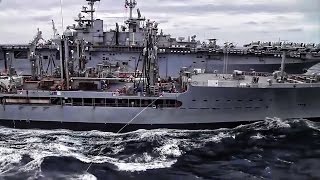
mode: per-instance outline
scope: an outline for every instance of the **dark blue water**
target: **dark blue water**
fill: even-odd
[[[231,129],[226,129],[195,131],[158,129],[149,131],[143,130],[122,134],[108,133],[95,131],[85,132],[76,132],[65,130],[48,131],[40,130],[20,130],[4,128],[0,128],[0,179],[165,179],[179,179],[183,180],[196,179],[320,179],[320,124],[304,120],[281,120],[276,118]],[[86,171],[91,162],[91,168]]]

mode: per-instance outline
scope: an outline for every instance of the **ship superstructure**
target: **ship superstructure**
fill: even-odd
[[[206,72],[211,73],[216,71],[220,73],[232,73],[234,69],[246,71],[272,72],[280,68],[282,55],[281,48],[283,45],[290,46],[291,51],[287,56],[287,72],[292,73],[302,73],[320,61],[320,45],[313,44],[297,43],[269,42],[253,42],[240,48],[231,43],[225,43],[219,46],[216,39],[212,38],[205,42],[202,42],[196,39],[197,35],[175,38],[159,29],[156,40],[157,41],[159,70],[160,75],[164,77],[178,77],[180,68],[185,67],[192,69],[196,68],[205,69]],[[137,9],[137,17],[134,12],[137,5],[136,0],[125,1],[126,7],[130,9],[129,18],[121,25],[117,23],[115,29],[106,30],[103,19],[94,19],[95,10],[94,6],[97,0],[87,0],[89,6],[83,6],[81,11],[75,20],[75,24],[67,27],[65,32],[61,35],[72,35],[78,42],[83,41],[83,48],[84,54],[81,63],[74,66],[83,66],[84,62],[87,67],[94,67],[98,64],[108,63],[113,65],[117,65],[121,64],[131,71],[135,69],[137,63],[141,61],[143,48],[145,47],[144,40],[146,32],[146,25],[149,23],[155,23],[156,28],[159,28],[157,23],[143,17],[139,9]],[[29,63],[29,59],[32,46],[17,45],[4,45],[0,46],[0,65],[8,69],[10,65],[23,74],[32,75]],[[54,35],[54,39],[45,43],[37,44],[38,63],[39,68],[52,70],[51,66],[57,67],[61,58],[53,40],[59,36],[53,25]],[[76,63],[81,62],[77,59]]]

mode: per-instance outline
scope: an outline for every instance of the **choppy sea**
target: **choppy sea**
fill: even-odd
[[[121,134],[94,131],[78,132],[66,130],[23,130],[0,128],[0,179],[83,179],[87,180],[104,179],[161,179],[165,180],[176,179],[186,180],[199,179],[320,179],[320,124],[303,119],[285,120],[274,118],[265,121],[241,126],[231,129],[203,130],[196,131],[160,129],[154,130],[140,130],[133,132]]]

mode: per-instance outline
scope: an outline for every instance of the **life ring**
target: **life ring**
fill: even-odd
[[[194,85],[198,85],[198,82],[197,81],[193,81],[192,84]]]

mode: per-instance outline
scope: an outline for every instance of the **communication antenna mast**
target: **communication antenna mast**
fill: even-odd
[[[286,60],[287,53],[289,50],[289,49],[286,44],[286,42],[289,40],[283,40],[282,39],[283,43],[281,47],[282,55],[281,67],[280,69],[281,73],[281,77],[283,78],[285,74],[285,70]]]
[[[65,31],[64,30],[64,24],[63,11],[63,0],[60,0],[60,11],[61,19],[62,27],[62,31],[61,32]]]
[[[129,0],[131,1],[126,0],[125,3],[125,7],[129,7],[130,9],[130,14],[129,19],[132,19],[133,17],[132,18],[133,10],[136,6],[137,4],[136,0]]]

